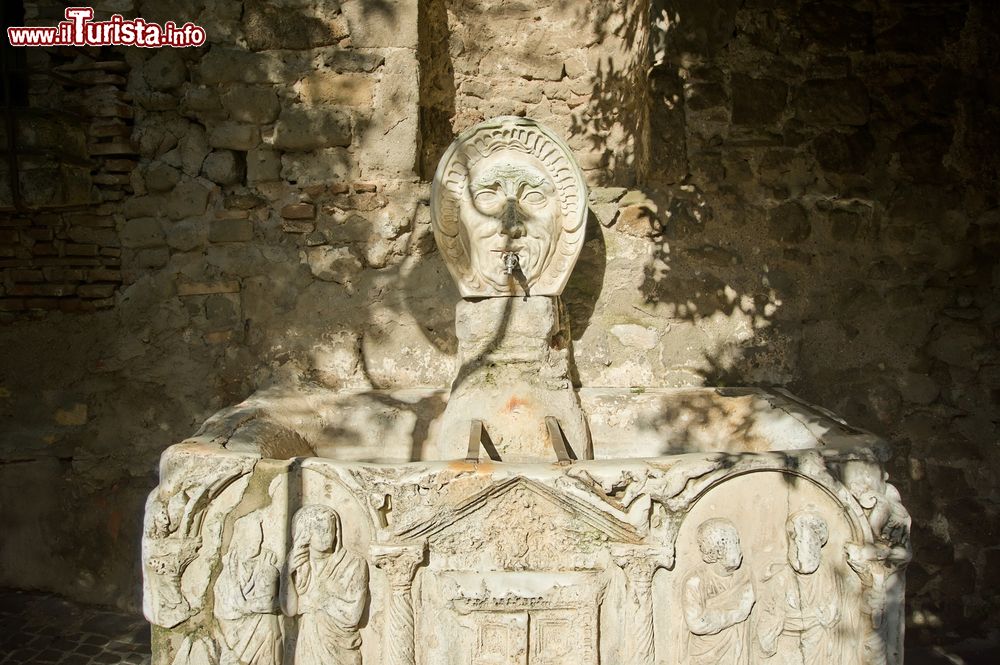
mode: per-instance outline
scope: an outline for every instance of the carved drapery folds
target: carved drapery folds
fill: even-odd
[[[277,555],[263,546],[264,536],[261,515],[250,514],[236,521],[233,537],[228,550],[223,557],[222,569],[214,586],[215,603],[214,607],[219,647],[224,655],[223,662],[250,663],[257,665],[281,665],[283,658],[283,630],[279,600],[280,574]]]
[[[784,662],[781,654],[796,650],[800,652],[805,663],[856,663],[850,652],[857,651],[857,644],[848,644],[841,623],[844,619],[846,602],[843,577],[834,570],[828,551],[824,551],[829,539],[829,530],[826,520],[816,511],[804,510],[791,515],[787,521],[787,560],[768,565],[762,577],[761,602],[755,612],[753,648],[765,659]]]
[[[842,476],[844,483],[865,513],[872,533],[872,542],[856,541],[845,545],[847,563],[857,574],[864,588],[861,611],[870,627],[865,643],[863,664],[868,665],[902,662],[903,651],[901,626],[904,619],[905,569],[912,557],[910,541],[910,516],[902,504],[898,490],[887,481],[887,475],[878,465],[859,460],[852,460],[843,465]]]
[[[701,562],[686,574],[682,581],[682,605],[684,621],[688,631],[684,645],[687,663],[691,665],[714,665],[718,663],[747,664],[749,653],[747,635],[747,620],[756,601],[756,596],[751,576],[743,562],[743,551],[736,526],[726,518],[711,518],[701,523],[697,530],[697,543]]]
[[[388,602],[388,620],[386,624],[384,640],[386,665],[415,665],[414,644],[414,612],[412,596],[412,584],[417,568],[424,561],[424,547],[420,545],[405,545],[381,544],[372,546],[371,554],[374,565],[384,571],[388,579],[390,587],[390,594]]]
[[[365,559],[347,550],[343,543],[343,531],[340,515],[328,506],[307,505],[297,511],[292,524],[292,547],[287,559],[282,598],[286,615],[296,618],[295,662],[307,665],[314,663],[328,663],[332,665],[355,665],[361,662],[359,650],[361,643],[359,627],[368,597],[368,567]]]

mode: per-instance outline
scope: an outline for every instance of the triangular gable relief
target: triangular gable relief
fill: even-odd
[[[595,532],[609,541],[627,543],[639,543],[642,539],[633,526],[611,514],[565,493],[559,492],[532,480],[521,477],[514,477],[487,487],[454,507],[440,512],[428,519],[398,531],[395,536],[401,540],[432,539],[446,531],[456,528],[462,528],[461,524],[484,509],[498,509],[513,493],[532,498],[536,506],[550,506],[566,520],[577,523],[580,529]],[[519,521],[516,515],[512,515],[513,521]]]

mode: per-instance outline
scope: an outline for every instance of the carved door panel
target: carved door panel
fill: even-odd
[[[569,610],[545,610],[531,613],[529,642],[531,646],[530,665],[590,665],[593,659],[584,619],[580,612]]]
[[[526,612],[519,613],[488,613],[479,621],[475,652],[472,658],[472,665],[528,665],[528,616]]]

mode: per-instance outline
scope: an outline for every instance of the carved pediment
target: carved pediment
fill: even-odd
[[[396,535],[400,540],[429,540],[432,552],[437,552],[457,566],[494,568],[511,570],[554,569],[566,567],[590,567],[597,552],[606,549],[608,543],[639,543],[641,539],[635,528],[612,514],[572,496],[528,479],[516,477],[491,485],[453,507],[439,512],[429,519],[401,529]]]
[[[459,527],[461,523],[485,508],[496,508],[510,493],[535,496],[541,502],[552,506],[566,515],[587,525],[592,529],[605,535],[608,541],[639,543],[641,538],[633,526],[609,513],[574,497],[527,478],[513,477],[489,486],[464,500],[454,507],[440,512],[426,520],[399,530],[396,535],[401,540],[430,538],[453,527]],[[511,521],[527,519],[527,515],[511,515]]]

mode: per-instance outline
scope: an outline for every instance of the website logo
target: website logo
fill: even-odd
[[[179,27],[175,22],[169,21],[162,25],[145,21],[141,18],[127,19],[117,13],[107,21],[92,21],[95,13],[93,7],[67,7],[65,11],[65,20],[52,27],[7,27],[8,42],[13,46],[135,46],[145,48],[157,48],[166,47],[183,48],[203,45],[206,40],[206,30],[190,21]]]

